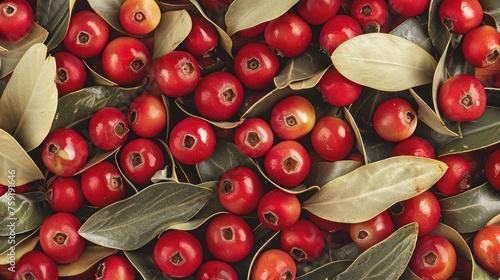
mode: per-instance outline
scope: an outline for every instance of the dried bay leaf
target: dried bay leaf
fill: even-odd
[[[263,0],[235,0],[230,6],[225,16],[225,21],[227,28],[228,34],[232,35],[241,30],[246,29],[271,20],[277,18],[288,11],[299,1],[297,0],[277,0],[273,1]]]
[[[29,35],[24,39],[18,42],[14,43],[0,42],[0,46],[1,46],[7,51],[0,51],[0,59],[1,63],[0,74],[0,78],[4,78],[13,71],[20,60],[28,50],[33,46],[38,44],[42,44],[47,39],[48,35],[48,31],[36,23],[33,28],[33,29]]]
[[[59,99],[56,113],[52,124],[51,131],[60,128],[67,127],[74,124],[79,121],[89,118],[94,113],[100,109],[106,107],[115,107],[120,108],[128,106],[135,97],[142,93],[144,89],[144,85],[139,85],[139,86],[128,88],[109,86],[94,86],[85,88],[63,96]]]
[[[46,58],[47,49],[45,45],[41,44],[35,44],[25,53],[17,65],[4,91],[0,100],[0,127],[16,138],[26,151],[30,151],[40,145],[49,132],[51,124],[55,114],[58,101],[58,93],[54,78],[56,75],[56,67],[55,58],[50,56]]]
[[[371,219],[397,202],[408,199],[419,194],[433,186],[436,181],[442,176],[447,169],[445,164],[437,160],[412,156],[397,156],[364,165],[342,176],[335,178],[323,186],[307,200],[301,206],[315,215],[331,221],[347,223],[356,223]]]
[[[361,254],[345,271],[332,278],[336,280],[345,279],[397,279],[402,275],[410,260],[414,250],[418,236],[418,225],[415,223],[411,223],[400,228],[384,240],[374,245]]]
[[[21,242],[16,242],[15,245],[15,260],[18,261],[22,256],[28,252],[33,250],[37,244],[39,240],[39,236],[35,236],[24,240]],[[9,265],[11,261],[10,256],[8,255],[11,251],[8,251],[0,255],[0,265]]]
[[[437,63],[433,56],[413,42],[398,36],[384,33],[368,33],[351,38],[342,44],[335,50],[331,56],[332,63],[341,74],[347,78],[359,84],[383,91],[399,91],[418,86],[431,83]]]
[[[177,48],[187,36],[190,32],[192,25],[191,19],[189,13],[185,10],[177,10],[163,13],[159,24],[155,30],[155,39],[152,59],[157,59]]]
[[[37,4],[35,16],[35,21],[48,31],[48,37],[45,43],[49,50],[53,49],[61,43],[66,34],[68,28],[71,15],[76,0],[52,0],[50,1],[36,1]]]
[[[331,279],[347,269],[352,263],[352,261],[346,260],[339,261],[334,261],[319,267],[305,274],[301,275],[296,278],[298,280],[318,279],[325,280]]]
[[[15,202],[15,206],[9,205],[9,196],[7,195],[0,196],[0,236],[9,236],[10,233],[8,225],[14,220],[16,221],[16,225],[15,230],[17,234],[25,233],[38,228],[49,215],[52,211],[49,204],[46,199],[46,193],[39,191],[36,191],[23,194],[15,194],[12,196]]]
[[[149,186],[132,196],[103,208],[87,219],[79,230],[79,234],[86,239],[94,243],[105,247],[126,250],[135,250],[145,245],[156,237],[164,228],[174,224],[185,222],[198,213],[208,201],[212,194],[212,189],[185,183],[167,182],[162,182]]]
[[[363,165],[361,162],[352,160],[339,160],[332,162],[321,162],[313,163],[311,167],[307,177],[305,181],[308,186],[316,185],[321,186],[338,177],[346,174],[350,172]]]
[[[18,234],[15,235],[15,240],[17,245],[21,244],[29,240],[33,237],[39,236],[38,235],[38,229],[24,233]],[[12,244],[9,244],[9,236],[0,236],[0,254],[3,255],[8,253]]]
[[[8,133],[0,128],[0,172],[5,175],[0,177],[0,184],[8,186],[9,185],[8,171],[11,170],[15,171],[15,181],[17,185],[20,185],[32,182],[38,180],[44,179],[44,175],[36,164],[19,143]]]
[[[495,217],[500,211],[500,192],[497,191],[488,183],[479,186],[454,196],[440,199],[441,211],[441,221],[446,224],[452,227],[460,233],[471,233],[479,230],[487,224],[489,220]]]
[[[60,277],[64,277],[75,276],[83,273],[103,259],[118,252],[118,250],[108,248],[99,246],[92,245],[86,247],[79,258],[75,261],[71,263],[67,264],[57,264],[58,273]]]

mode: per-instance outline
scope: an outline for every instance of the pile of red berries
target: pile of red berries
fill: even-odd
[[[500,188],[500,137],[494,133],[479,136],[489,125],[498,130],[499,118],[481,122],[487,114],[497,117],[500,71],[490,70],[489,81],[472,72],[496,68],[500,54],[500,17],[486,13],[485,0],[297,0],[277,4],[276,13],[259,10],[259,5],[269,7],[269,2],[240,0],[158,1],[152,0],[78,1],[61,10],[61,20],[67,12],[67,25],[59,28],[59,41],[47,54],[55,59],[54,81],[59,99],[54,120],[65,124],[52,128],[38,148],[27,152],[44,172],[44,179],[15,186],[14,181],[0,188],[2,207],[19,196],[38,191],[52,212],[30,229],[36,239],[30,248],[18,252],[13,262],[5,263],[1,275],[9,279],[57,279],[61,276],[90,277],[97,279],[133,279],[162,274],[164,278],[209,279],[313,279],[323,274],[312,270],[336,261],[331,252],[349,244],[357,248],[343,257],[350,261],[376,247],[402,227],[418,223],[413,252],[404,265],[415,279],[471,278],[472,271],[482,271],[489,277],[500,276],[500,225],[497,215],[472,232],[465,232],[466,250],[438,230],[443,223],[442,199],[453,198],[483,186],[498,195]],[[138,263],[119,248],[107,248],[105,244],[93,244],[78,231],[93,214],[131,199],[160,180],[195,185],[215,181],[214,195],[199,212],[214,213],[184,230],[167,228],[155,239],[144,242],[144,263]],[[348,162],[357,168],[388,157],[423,157],[446,164],[447,168],[432,186],[418,186],[415,194],[364,221],[344,222],[328,219],[301,206],[312,194],[321,192],[321,186],[308,184],[313,173],[315,182],[330,181],[356,169],[340,172],[334,164],[322,170],[318,164]],[[351,39],[371,33],[387,34],[413,18],[425,23],[425,41],[431,41],[429,51],[437,63],[435,77],[427,85],[394,92],[375,91],[365,79],[343,75],[344,69],[329,62],[337,49]],[[5,0],[0,3],[0,43],[26,50],[36,25],[42,22],[42,10],[51,8],[43,1]],[[111,89],[127,94],[126,103],[110,101],[99,95]],[[86,264],[94,260],[77,275],[59,275],[70,265]],[[97,258],[84,254],[91,246],[113,250]],[[460,148],[440,150],[443,145],[458,138]],[[95,103],[71,99],[81,93],[94,98]],[[85,107],[88,113],[75,121],[70,115]],[[353,117],[352,106],[369,109]],[[489,3],[487,9],[500,12],[500,5]],[[468,263],[472,269],[460,271],[460,261]],[[262,19],[250,14],[253,9],[263,12]],[[160,197],[156,203],[180,203]],[[367,149],[375,150],[378,157],[367,156]],[[262,231],[275,234],[264,241]],[[236,15],[241,15],[237,24],[228,20]],[[385,59],[376,57],[366,61],[368,68],[373,61]],[[387,84],[398,79],[388,76]],[[8,256],[9,246],[1,256]]]

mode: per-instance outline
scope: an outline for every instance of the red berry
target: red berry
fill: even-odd
[[[401,98],[391,98],[381,103],[376,109],[373,118],[373,126],[378,136],[387,141],[394,142],[398,142],[406,139],[412,135],[416,128],[418,122],[417,113],[413,106],[407,101]]]
[[[140,137],[151,138],[159,134],[166,126],[168,119],[166,106],[163,102],[162,98],[156,95],[150,93],[146,93],[135,98],[129,106],[127,116],[128,122],[132,131]]]
[[[58,52],[53,55],[56,61],[56,69],[57,73],[56,80],[56,85],[60,96],[71,92],[79,90],[83,88],[86,82],[87,74],[85,66],[79,58],[72,54],[68,52]]]
[[[498,59],[500,55],[500,33],[495,27],[484,25],[473,29],[466,34],[463,39],[462,51],[466,60],[474,67],[483,68],[493,65]]]
[[[161,15],[161,11],[159,5],[153,0],[128,0],[124,1],[120,8],[119,13],[119,19],[120,23],[124,30],[133,35],[145,35],[153,31],[157,27],[160,22]]]
[[[330,57],[338,46],[349,39],[359,35],[363,34],[362,28],[356,20],[352,17],[348,15],[341,14],[333,17],[326,22],[322,27],[320,31],[319,38],[319,43],[322,50]]]
[[[56,212],[64,212],[73,213],[77,211],[82,205],[84,201],[84,196],[81,187],[80,181],[73,177],[58,177],[49,183],[49,187],[47,193],[47,198],[50,205],[52,209]]]
[[[273,145],[274,143],[274,134],[271,127],[267,122],[260,118],[250,118],[247,119],[235,129],[234,136],[234,142],[238,149],[244,154],[252,158],[258,158],[264,156]]]
[[[488,181],[495,189],[500,190],[500,149],[497,149],[487,157],[485,164],[484,171]]]
[[[270,124],[276,136],[277,136],[285,140],[295,140],[306,135],[313,129],[316,119],[316,115],[315,110],[310,101],[303,97],[294,95],[285,98],[275,105],[271,111]]]
[[[444,237],[437,235],[426,235],[418,239],[411,259],[409,265],[413,272],[418,276],[424,279],[449,279],[455,271],[457,260],[456,252],[452,244]]]
[[[189,53],[196,57],[201,58],[206,58],[211,57],[213,53],[214,53],[219,42],[219,35],[214,25],[206,19],[200,14],[191,14],[191,20],[192,26],[190,31],[186,38],[183,40],[182,44],[186,49]]]
[[[192,165],[197,164],[209,158],[215,149],[216,140],[214,131],[210,124],[201,119],[193,117],[187,117],[174,126],[170,134],[169,143],[169,147],[174,158],[183,164]]]
[[[405,17],[415,17],[423,13],[429,8],[430,0],[388,0],[389,5],[399,14]]]
[[[289,58],[298,56],[303,53],[309,46],[312,40],[312,30],[308,23],[295,13],[287,12],[279,17],[270,21],[265,28],[264,33],[265,42],[272,48],[276,50],[280,56],[288,57]]]
[[[162,93],[169,97],[177,98],[178,97],[182,97],[192,92],[200,81],[201,75],[200,68],[194,56],[187,52],[183,51],[173,51],[166,54],[159,59],[155,68],[155,79],[158,86]]]
[[[465,34],[477,27],[481,24],[483,17],[483,10],[481,5],[479,1],[475,0],[443,0],[440,5],[438,11],[440,20],[450,32],[457,34]]]
[[[198,271],[196,280],[212,280],[216,279],[231,280],[238,280],[238,276],[236,272],[232,266],[228,263],[216,260],[207,261],[201,265]]]
[[[325,241],[319,228],[312,222],[306,219],[299,219],[296,223],[289,228],[282,231],[280,237],[280,244],[283,251],[287,252],[297,261],[310,261],[319,257],[323,252]]]
[[[354,145],[354,134],[353,130],[349,124],[343,120],[339,118],[331,116],[325,116],[317,121],[311,133],[311,142],[314,149],[322,158],[328,161],[334,161],[341,160],[347,157],[351,151]]]
[[[97,270],[95,274],[96,280],[111,280],[115,279],[128,280],[132,280],[136,279],[135,275],[135,271],[131,263],[125,258],[121,256],[117,255],[112,255],[107,257],[98,264]]]
[[[253,266],[250,279],[252,280],[275,279],[295,279],[297,267],[292,257],[287,253],[281,250],[277,249],[270,249],[265,251],[258,255]]]
[[[263,195],[259,202],[257,212],[258,217],[262,224],[268,228],[274,230],[285,230],[289,228],[299,220],[301,209],[300,201],[295,195],[279,189],[273,189]]]
[[[269,150],[264,159],[264,167],[267,174],[271,179],[279,185],[285,188],[292,188],[302,183],[307,176],[309,172],[311,164],[311,161],[306,149],[299,143],[293,140],[286,140],[275,145]]]
[[[159,170],[165,168],[165,158],[163,152],[157,144],[151,140],[146,138],[139,138],[126,143],[122,150],[120,157],[120,164],[125,176],[133,183],[142,186],[149,184],[153,175]]]
[[[324,73],[320,80],[318,84],[318,89],[321,93],[325,101],[331,105],[338,107],[347,106],[353,103],[360,95],[364,87],[346,78],[336,70],[333,66]]]
[[[386,210],[374,217],[366,221],[358,223],[352,224],[351,223],[349,231],[352,239],[361,249],[365,250],[378,243],[386,238],[391,235],[394,231],[394,227],[389,211]]]
[[[245,215],[255,210],[264,191],[263,182],[257,173],[248,167],[240,166],[229,169],[224,173],[219,181],[218,192],[218,198],[225,209],[231,213],[238,215]]]
[[[84,196],[90,204],[96,207],[104,207],[120,200],[124,198],[125,194],[125,186],[124,181],[116,165],[106,161],[102,161],[86,170],[81,174],[81,185]]]
[[[446,164],[448,168],[444,174],[435,184],[438,191],[444,194],[449,196],[458,194],[469,189],[471,185],[472,181],[472,168],[467,160],[462,156],[458,154],[448,155],[437,158]]]
[[[5,0],[0,3],[0,39],[9,42],[17,42],[27,37],[32,31],[34,24],[34,14],[31,6],[29,2],[25,0]]]
[[[114,150],[126,142],[130,131],[128,121],[126,115],[119,109],[112,107],[104,107],[93,114],[90,120],[88,128],[90,138],[95,146],[104,150]]]
[[[384,0],[353,0],[351,4],[350,10],[350,14],[360,25],[363,28],[371,24],[377,24],[382,27],[388,21],[389,15],[389,10],[387,4]]]
[[[430,142],[419,136],[413,135],[408,138],[396,144],[391,151],[390,156],[402,156],[404,155],[409,156],[413,156],[429,158],[434,159],[436,158],[434,147],[432,146]]]
[[[251,42],[241,47],[236,54],[234,61],[234,72],[243,85],[251,89],[263,89],[272,85],[275,77],[280,69],[280,65],[278,57],[265,43],[259,42]]]
[[[16,263],[15,268],[14,279],[18,280],[25,279],[33,279],[54,280],[59,279],[58,269],[55,263],[51,258],[41,251],[37,251],[33,250],[28,252],[21,257]]]
[[[341,4],[341,0],[300,0],[297,5],[297,10],[300,16],[307,22],[312,25],[318,25],[323,24],[329,19],[335,15],[339,10]]]
[[[495,224],[487,226],[478,231],[474,238],[472,246],[472,250],[474,255],[474,259],[485,269],[489,272],[495,275],[500,276],[500,224]]]
[[[63,43],[66,49],[71,53],[81,58],[89,58],[94,57],[101,53],[107,44],[109,37],[109,26],[106,21],[93,11],[91,10],[82,10],[72,15],[70,21],[66,34],[63,40]]]

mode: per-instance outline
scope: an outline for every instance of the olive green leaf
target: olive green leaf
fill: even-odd
[[[447,68],[449,77],[459,74],[468,74],[474,76],[475,74],[475,67],[470,64],[465,57],[463,52],[462,50],[463,40],[461,40],[458,46],[452,50],[451,56],[449,58],[449,63],[447,63]]]
[[[417,110],[418,119],[427,125],[435,131],[439,133],[444,135],[457,137],[459,135],[452,131],[446,126],[444,122],[422,97],[423,95],[427,95],[427,99],[431,98],[431,91],[423,92],[422,91],[418,93],[412,87],[409,91],[418,105],[418,112]]]
[[[103,259],[118,252],[118,250],[108,248],[99,246],[92,245],[86,247],[79,258],[75,261],[71,263],[67,264],[57,264],[58,271],[60,277],[64,277],[75,276],[83,273],[94,266],[96,264]]]
[[[36,164],[19,143],[9,134],[0,128],[0,142],[2,143],[0,146],[0,172],[5,175],[0,176],[0,184],[8,186],[10,181],[15,181],[15,185],[20,185],[38,180],[44,179],[44,175]],[[9,178],[9,172],[15,172],[14,177]]]
[[[330,249],[330,258],[332,261],[347,260],[353,260],[357,258],[363,251],[356,243],[352,242],[337,248]]]
[[[232,47],[233,45],[231,37],[227,34],[225,30],[213,22],[208,15],[204,12],[202,7],[197,0],[190,0],[190,1],[198,10],[202,16],[215,26],[219,35],[219,43],[226,52],[228,54],[232,57]]]
[[[433,48],[428,31],[428,17],[425,13],[419,16],[409,18],[400,24],[390,31],[390,34],[396,35],[406,39],[416,44],[427,51],[427,52],[431,53]]]
[[[430,101],[437,116],[440,122],[444,123],[445,127],[451,132],[445,134],[448,135],[455,134],[456,136],[460,136],[460,128],[458,123],[452,123],[447,119],[441,116],[437,101],[440,87],[449,77],[449,74],[446,66],[448,63],[448,55],[450,51],[451,36],[444,50],[444,54],[440,58],[434,74],[432,85],[432,100]]]
[[[196,168],[201,181],[204,182],[215,180],[219,180],[222,175],[229,169],[239,166],[245,166],[249,168],[255,169],[255,164],[251,158],[241,153],[234,143],[218,138],[216,141],[216,147],[210,158],[196,165]]]
[[[401,37],[394,35],[382,33],[369,33],[354,37],[341,44],[331,55],[331,59],[334,66],[345,77],[361,85],[384,91],[399,91],[418,86],[431,83],[437,63],[433,56],[421,47],[410,41]]]
[[[185,183],[167,182],[162,182],[149,186],[132,196],[103,208],[87,219],[80,229],[79,234],[86,239],[98,245],[106,247],[124,250],[136,250],[155,238],[163,229],[173,224],[185,222],[198,213],[208,201],[213,193],[211,189]]]
[[[49,34],[45,43],[48,49],[52,50],[62,42],[68,28],[71,15],[76,0],[52,0],[50,1],[37,1],[35,17],[36,22],[47,30]]]
[[[266,22],[277,18],[292,8],[299,0],[277,0],[273,1],[259,0],[235,0],[230,6],[225,16],[225,21],[227,28],[228,34],[232,35],[241,30],[249,28],[264,22]]]
[[[324,185],[306,201],[302,204],[303,208],[314,214],[327,220],[346,223],[356,223],[371,219],[397,202],[408,199],[421,193],[434,185],[448,168],[445,164],[437,160],[412,156],[397,156],[364,165],[342,176],[336,178]]]
[[[487,224],[489,220],[495,217],[500,211],[500,192],[496,191],[489,183],[485,183],[485,184],[471,189],[457,195],[441,199],[440,198],[441,212],[441,221],[446,224],[452,227],[460,233],[471,233],[479,230]]]
[[[340,261],[333,261],[317,268],[307,273],[301,275],[296,278],[297,280],[318,279],[324,280],[329,280],[336,276],[347,269],[353,262],[349,260],[342,260]]]
[[[99,0],[88,0],[90,7],[100,16],[113,28],[121,33],[125,34],[130,35],[121,25],[119,15],[120,9],[123,4],[126,0],[103,1]],[[132,35],[138,37],[145,37],[151,34],[149,34],[142,36]]]
[[[480,0],[479,1],[483,9],[484,14],[485,14],[493,18],[497,29],[500,29],[500,4],[498,1]]]
[[[179,180],[175,171],[176,167],[175,161],[170,149],[167,144],[163,141],[159,139],[156,139],[157,145],[158,143],[160,147],[163,151],[163,155],[165,156],[166,166],[165,168],[156,172],[151,179],[152,182],[155,183],[162,181],[168,181],[179,182]]]
[[[82,173],[93,166],[105,160],[113,155],[117,152],[119,148],[112,150],[102,150],[96,147],[93,147],[84,166],[76,173],[73,176],[78,175]]]
[[[289,85],[290,83],[299,81],[310,78],[323,71],[331,65],[331,61],[327,58],[329,57],[317,47],[311,45],[304,53],[297,57],[287,60],[285,65],[281,69],[277,76],[274,79],[274,83],[277,88],[283,88]]]
[[[11,257],[10,255],[9,257],[10,250],[1,254],[0,255],[0,265],[6,265],[17,262],[22,256],[28,252],[33,250],[37,244],[39,239],[38,235],[24,240],[23,241],[18,243],[16,241],[15,245],[15,249],[14,251],[15,255],[15,259],[14,262],[12,262]],[[14,243],[12,243],[12,246],[14,246]]]
[[[474,121],[464,122],[460,124],[462,138],[454,138],[447,142],[441,143],[438,145],[436,154],[439,156],[477,150],[483,148],[493,145],[500,142],[500,122],[498,121],[500,118],[500,108],[487,106],[483,114],[479,118]]]
[[[23,194],[3,195],[0,199],[0,206],[1,204],[0,213],[0,236],[7,236],[12,235],[10,225],[15,222],[15,234],[19,234],[31,231],[39,227],[43,222],[51,213],[51,209],[46,199],[46,195],[44,192],[36,191]]]
[[[4,78],[13,71],[18,63],[25,53],[30,48],[34,45],[43,43],[46,39],[48,35],[47,30],[35,23],[33,29],[29,35],[24,39],[16,43],[12,43],[0,42],[0,46],[9,51],[0,51],[0,59],[1,63],[0,74],[0,78]]]
[[[472,274],[470,279],[493,280],[498,279],[487,272],[477,264],[474,260],[473,255],[469,246],[460,234],[451,227],[446,225],[440,222],[436,227],[431,234],[439,235],[445,237],[453,246],[457,254],[457,257],[463,258],[472,262]]]
[[[443,0],[431,0],[429,8],[428,27],[428,31],[432,44],[437,51],[439,56],[440,56],[446,53],[446,48],[448,44],[448,41],[452,35],[446,28],[442,23],[439,16],[439,8]]]
[[[302,80],[290,83],[289,86],[291,89],[296,90],[307,89],[312,88],[317,86],[323,76],[332,65],[330,64],[331,65],[326,68],[325,68],[321,71],[316,73],[316,74],[309,78]]]
[[[346,270],[332,278],[337,280],[342,279],[397,279],[402,275],[410,260],[414,250],[418,236],[418,225],[415,223],[411,223],[400,228],[384,240],[374,245],[361,254]]]
[[[152,60],[157,59],[174,50],[178,47],[191,31],[192,23],[189,13],[185,10],[177,10],[163,13],[159,24],[155,30],[155,41],[153,51]]]
[[[227,212],[220,202],[217,192],[218,185],[218,181],[211,181],[209,182],[201,183],[200,186],[212,189],[213,193],[206,205],[192,218],[190,220],[183,223],[175,224],[169,227],[159,234],[160,237],[166,230],[170,230],[172,229],[188,231],[197,229],[198,228],[211,218],[219,214],[226,213]]]
[[[38,229],[24,233],[15,235],[14,239],[11,238],[13,237],[7,236],[0,236],[0,255],[4,255],[9,253],[8,252],[12,249],[16,249],[15,248],[11,248],[11,246],[21,244],[31,239],[34,235],[38,233]]]
[[[307,186],[311,186],[315,185],[318,186],[322,186],[334,179],[350,172],[363,165],[363,163],[357,161],[351,160],[338,160],[340,161],[328,162],[321,162],[313,163],[311,167],[307,177],[305,181]]]
[[[129,105],[134,98],[144,91],[144,85],[140,85],[135,87],[129,88],[105,86],[95,86],[84,88],[78,91],[65,95],[59,99],[56,114],[52,124],[51,131],[61,128],[70,126],[80,121],[90,118],[91,115],[100,109],[106,107],[112,107],[123,108]]]
[[[96,85],[105,86],[118,86],[118,84],[105,77],[104,75],[100,73],[89,64],[89,61],[82,60],[87,69],[91,74],[94,81]]]
[[[29,49],[21,59],[15,69],[6,87],[0,100],[0,128],[2,128],[16,138],[26,151],[30,151],[40,145],[49,132],[56,110],[58,99],[58,94],[56,85],[54,81],[56,71],[55,58],[51,57],[46,58],[47,47],[42,44],[35,44]]]
[[[500,89],[498,88],[486,87],[485,89],[487,96],[487,103],[489,106],[500,107]]]
[[[163,273],[157,265],[154,259],[154,248],[157,240],[155,240],[136,250],[130,251],[124,251],[124,253],[127,258],[139,273],[143,279],[154,280],[174,280],[174,278],[170,277]],[[186,280],[194,280],[196,276],[191,276],[186,278]]]

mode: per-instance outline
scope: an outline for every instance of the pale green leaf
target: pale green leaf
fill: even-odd
[[[437,160],[412,156],[397,156],[364,165],[342,176],[336,178],[322,186],[320,190],[303,203],[303,208],[318,216],[331,221],[347,223],[356,223],[371,219],[397,202],[408,199],[421,193],[434,185],[448,168],[445,164]]]
[[[155,40],[152,59],[157,59],[174,50],[180,45],[190,32],[192,25],[191,19],[189,13],[185,10],[177,10],[163,13],[159,24],[155,30]]]
[[[22,194],[16,194],[4,195],[0,197],[0,236],[10,236],[11,233],[9,225],[13,222],[15,223],[15,234],[25,233],[38,228],[42,224],[52,211],[49,204],[46,199],[46,193],[39,191],[35,191]]]
[[[60,277],[64,277],[75,276],[83,273],[103,259],[118,252],[118,250],[108,248],[99,246],[92,245],[85,248],[81,256],[75,261],[71,263],[67,264],[57,264],[58,272]]]
[[[431,83],[437,63],[433,56],[423,49],[414,43],[401,37],[394,35],[382,33],[368,33],[351,38],[339,46],[332,54],[331,59],[334,66],[345,77],[359,84],[379,90],[384,91],[397,91],[404,90],[409,88]]]
[[[22,256],[28,252],[33,250],[37,244],[39,239],[38,235],[24,240],[22,242],[16,243],[13,251],[15,255],[14,257],[15,259],[14,263],[19,260]],[[10,265],[10,264],[12,260],[10,255],[12,251],[10,250],[6,252],[5,252],[0,255],[0,265]]]

